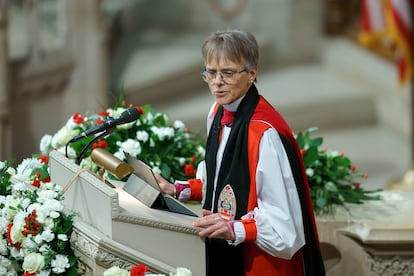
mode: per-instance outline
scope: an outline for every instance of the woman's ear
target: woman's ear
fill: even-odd
[[[257,69],[258,71],[257,67],[252,67],[254,68],[249,69],[248,74],[249,72],[249,82],[252,83],[255,81],[257,74]]]

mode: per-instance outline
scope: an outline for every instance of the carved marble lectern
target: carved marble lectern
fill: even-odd
[[[175,271],[176,267],[184,267],[190,269],[194,276],[206,275],[204,240],[197,235],[199,229],[192,226],[195,217],[150,208],[145,205],[122,189],[124,183],[117,181],[112,182],[103,181],[97,176],[81,168],[72,161],[64,157],[62,153],[55,151],[50,153],[49,159],[51,180],[63,187],[65,191],[63,203],[68,213],[75,213],[74,230],[71,240],[72,247],[80,258],[80,268],[82,275],[97,275],[101,276],[104,270],[112,266],[116,265],[127,269],[136,264],[141,263],[150,267],[151,272],[168,274]]]

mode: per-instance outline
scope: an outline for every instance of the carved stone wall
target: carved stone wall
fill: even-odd
[[[337,276],[370,275],[374,276],[409,275],[414,275],[414,223],[412,219],[412,211],[414,207],[414,192],[392,191],[385,191],[381,193],[382,199],[378,201],[369,201],[361,205],[347,205],[349,212],[342,210],[339,206],[334,217],[328,218],[318,218],[318,229],[322,246],[322,251],[328,276]]]
[[[374,257],[370,257],[368,261],[368,266],[372,276],[383,276],[404,275],[414,275],[414,256],[403,257],[405,256],[376,256]]]

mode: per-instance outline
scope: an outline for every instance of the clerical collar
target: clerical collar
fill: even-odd
[[[223,109],[224,108],[229,111],[232,112],[236,112],[238,108],[238,107],[245,96],[244,94],[243,96],[231,103],[227,105],[223,105]]]

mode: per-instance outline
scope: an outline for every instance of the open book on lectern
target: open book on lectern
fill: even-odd
[[[128,153],[124,152],[127,162],[134,170],[134,171],[129,177],[123,188],[127,192],[147,206],[151,208],[163,210],[181,214],[193,216],[199,216],[182,203],[173,197],[163,192],[160,187],[151,168],[147,164],[140,160],[135,158]]]

